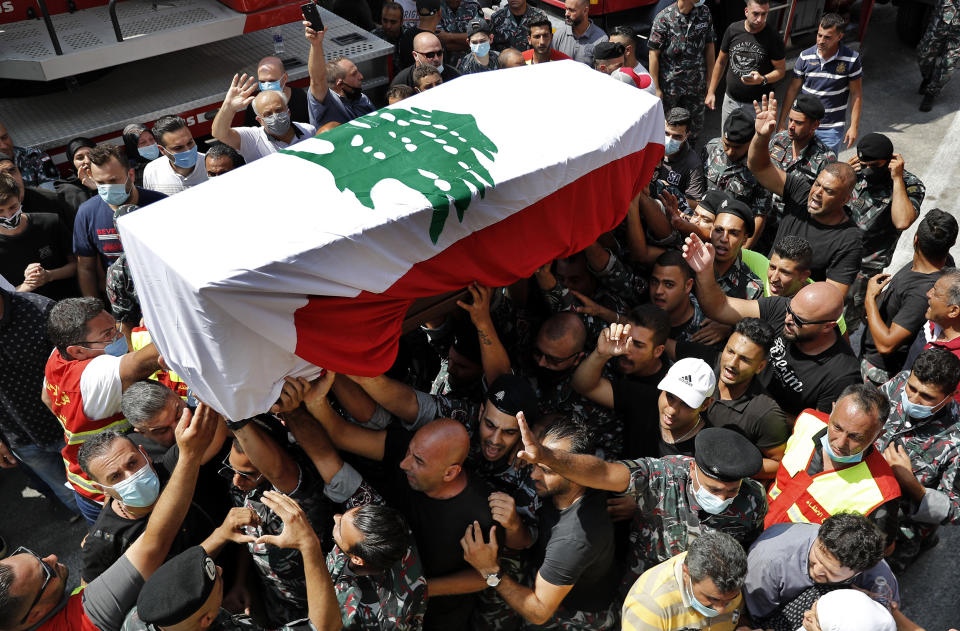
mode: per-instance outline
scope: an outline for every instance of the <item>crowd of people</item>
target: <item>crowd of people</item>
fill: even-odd
[[[898,575],[938,542],[938,527],[960,522],[960,274],[950,255],[959,227],[950,211],[922,207],[924,187],[889,140],[860,118],[864,89],[859,55],[842,43],[846,23],[836,13],[822,16],[815,46],[799,54],[782,104],[770,87],[787,76],[783,43],[767,21],[768,1],[747,0],[743,19],[717,30],[703,1],[679,0],[656,15],[646,67],[637,59],[637,34],[623,25],[606,34],[589,19],[589,0],[566,0],[565,25],[554,32],[544,12],[522,0],[494,9],[472,0],[385,1],[374,34],[396,46],[390,104],[471,73],[572,59],[663,99],[666,154],[619,226],[579,253],[552,261],[509,287],[470,286],[468,298],[402,336],[394,367],[376,378],[324,372],[315,382],[287,377],[275,406],[252,419],[226,419],[197,398],[152,344],[115,221],[126,214],[376,110],[354,61],[324,54],[324,33],[304,22],[310,82],[306,90],[291,86],[280,58],[264,57],[253,75],[234,75],[204,150],[178,115],[124,128],[122,146],[78,137],[67,145],[71,175],[63,177],[44,152],[15,145],[16,131],[0,126],[0,356],[0,468],[20,467],[90,527],[82,545],[82,591],[67,595],[68,568],[52,556],[20,547],[0,561],[0,631],[228,631],[232,629],[633,630],[917,631],[921,627],[903,614]],[[949,76],[949,64],[921,62],[926,107]],[[902,233],[917,222],[911,262],[885,274]],[[704,110],[715,107],[724,81],[719,136],[705,137]],[[944,0],[927,35],[940,38],[956,17]],[[836,157],[846,147],[857,151],[846,163]]]

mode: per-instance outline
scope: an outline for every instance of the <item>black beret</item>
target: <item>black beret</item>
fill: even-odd
[[[624,56],[625,52],[625,47],[620,43],[608,41],[604,41],[595,45],[594,50],[594,59],[601,60],[613,59],[619,57]]]
[[[740,109],[737,109],[732,112],[723,123],[723,135],[726,140],[735,144],[743,144],[751,141],[755,133],[755,123],[747,114]]]
[[[728,202],[732,199],[730,195],[724,191],[717,189],[712,189],[707,191],[698,204],[698,208],[702,208],[716,215],[723,204]]]
[[[736,431],[724,428],[708,428],[699,432],[695,438],[695,459],[700,472],[714,479],[724,482],[734,482],[754,475],[762,469],[762,455],[758,448],[744,436]]]
[[[792,109],[803,114],[810,119],[819,121],[825,116],[825,110],[823,105],[819,98],[810,94],[805,93],[801,93],[796,99],[792,105]]]
[[[745,231],[748,237],[752,236],[754,232],[754,215],[750,208],[744,203],[731,197],[721,202],[715,214],[725,213],[737,216],[742,219],[745,225]]]
[[[501,412],[513,416],[522,411],[529,423],[535,423],[539,418],[538,398],[535,391],[527,380],[517,375],[509,373],[500,376],[491,384],[487,392],[487,399]]]
[[[863,137],[857,145],[858,158],[862,161],[889,160],[893,155],[893,145],[889,138],[879,133],[870,133]]]
[[[68,142],[67,149],[67,153],[68,159],[72,167],[73,160],[76,152],[83,147],[92,148],[97,145],[90,139],[86,137],[77,137]]]
[[[217,569],[213,560],[209,557],[201,546],[194,546],[164,563],[144,584],[137,599],[137,612],[140,619],[147,625],[170,626],[182,622],[198,611],[206,601],[212,591],[216,581]]]
[[[484,19],[474,19],[468,24],[466,32],[468,38],[473,36],[474,34],[482,32],[488,35],[492,33],[492,29],[489,23]]]
[[[692,119],[690,112],[686,109],[681,107],[675,107],[669,110],[666,120],[667,124],[673,125],[680,124],[687,124],[689,125]]]
[[[441,9],[442,0],[416,0],[416,8],[419,15],[433,15],[440,11]]]

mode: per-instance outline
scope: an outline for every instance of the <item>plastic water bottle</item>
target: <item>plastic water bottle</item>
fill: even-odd
[[[284,46],[281,26],[276,26],[271,29],[274,48],[274,55],[278,57],[282,56],[284,53]]]
[[[884,576],[878,576],[874,579],[871,591],[873,595],[873,599],[880,603],[889,609],[894,594],[892,588]]]

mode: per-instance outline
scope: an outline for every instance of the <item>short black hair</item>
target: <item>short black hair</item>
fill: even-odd
[[[889,415],[890,409],[890,404],[887,396],[876,387],[869,383],[859,383],[847,386],[841,393],[837,400],[850,396],[855,397],[857,406],[863,411],[869,413],[877,413],[878,421],[881,426],[885,423]]]
[[[527,33],[529,34],[533,27],[546,27],[552,29],[552,25],[550,21],[545,16],[544,18],[535,20],[527,24]]]
[[[636,44],[636,30],[628,25],[618,25],[611,29],[608,35],[609,37],[618,36],[627,38],[632,44]]]
[[[116,159],[119,164],[125,168],[129,168],[129,161],[125,154],[125,150],[122,150],[120,146],[110,143],[100,143],[90,150],[88,157],[92,164],[99,166],[103,166],[112,159]]]
[[[926,258],[936,261],[946,258],[950,249],[956,244],[958,233],[958,222],[952,215],[938,208],[933,208],[928,211],[918,225],[916,234],[917,238],[917,248]]]
[[[87,323],[104,311],[104,304],[99,298],[83,297],[81,298],[69,298],[59,301],[50,311],[47,321],[47,333],[50,340],[65,359],[70,359],[66,349],[72,345],[76,345],[88,338]]]
[[[225,157],[231,160],[234,169],[238,168],[246,164],[245,160],[242,155],[237,150],[223,142],[218,141],[209,145],[207,150],[205,156],[209,158],[218,158]]]
[[[718,531],[701,533],[690,545],[684,562],[690,575],[691,581],[697,583],[709,577],[721,592],[730,593],[741,589],[744,585],[747,568],[747,556],[742,546],[729,534]]]
[[[671,327],[668,314],[663,309],[651,304],[644,304],[636,307],[631,310],[627,317],[632,325],[649,329],[653,332],[654,344],[659,346],[665,343],[669,336]]]
[[[414,92],[413,88],[405,84],[398,84],[390,87],[386,92],[385,97],[387,100],[394,98],[401,100],[413,96]]]
[[[164,135],[187,127],[187,123],[182,117],[175,115],[170,115],[159,118],[152,128],[152,132],[159,144],[166,148],[166,144],[163,139]]]
[[[817,538],[831,555],[835,557],[843,566],[859,573],[873,567],[882,560],[885,544],[884,534],[868,518],[860,514],[849,512],[840,512],[832,515],[824,520],[819,530]]]
[[[120,439],[129,440],[126,436],[118,432],[111,430],[106,430],[93,435],[93,436],[82,443],[78,452],[78,463],[82,470],[92,479],[96,481],[95,477],[91,472],[89,466],[91,461],[102,456],[116,440]]]
[[[411,75],[412,80],[417,87],[422,79],[434,74],[441,76],[442,81],[442,76],[440,72],[435,66],[428,64],[424,64],[415,67]]]
[[[350,550],[343,551],[362,558],[367,569],[380,572],[387,570],[400,561],[406,553],[410,539],[407,523],[400,512],[393,508],[380,505],[366,505],[360,507],[354,515],[353,520],[354,525],[363,535],[363,539]]]
[[[662,267],[679,267],[684,275],[687,279],[693,279],[694,275],[692,270],[680,251],[671,249],[660,254],[655,261],[654,265]]]
[[[944,348],[932,347],[922,351],[918,356],[912,367],[912,372],[921,383],[935,385],[940,388],[943,392],[951,394],[955,392],[960,381],[960,360],[950,351]]]
[[[744,336],[763,349],[764,357],[768,356],[770,350],[777,335],[775,331],[771,325],[765,321],[758,318],[743,318],[735,325],[734,332]]]
[[[560,415],[552,419],[551,423],[543,428],[540,435],[541,439],[548,439],[556,440],[571,439],[571,447],[568,453],[575,454],[593,454],[596,447],[593,432],[569,415]]]
[[[11,590],[16,578],[12,568],[9,564],[0,562],[0,629],[7,629],[18,625],[20,619],[23,615],[22,609],[27,597],[12,595]]]
[[[825,13],[820,20],[819,26],[825,29],[838,28],[842,33],[846,25],[846,21],[843,17],[836,13]]]
[[[782,258],[795,262],[799,269],[807,270],[811,270],[813,252],[811,245],[806,239],[795,235],[788,235],[783,238],[774,245],[772,252]]]

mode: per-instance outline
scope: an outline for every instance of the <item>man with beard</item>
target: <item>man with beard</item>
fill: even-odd
[[[694,280],[692,271],[680,252],[673,250],[668,250],[659,255],[656,260],[650,276],[650,295],[651,303],[668,314],[670,326],[669,339],[679,342],[691,341],[706,319],[693,292]]]
[[[310,22],[304,20],[305,36],[310,46],[308,61],[308,69],[310,80],[308,95],[308,104],[310,124],[318,129],[330,122],[344,123],[374,111],[375,107],[370,100],[362,91],[363,76],[354,63],[343,56],[327,61],[324,54],[323,41],[327,29],[318,32],[311,28]]]
[[[594,48],[597,44],[609,40],[604,31],[592,22],[588,16],[591,3],[589,0],[565,0],[565,24],[558,28],[554,36],[554,48],[575,60],[594,67]]]
[[[541,21],[548,20],[546,13],[530,4],[527,0],[508,0],[492,14],[490,21],[493,28],[494,38],[493,48],[501,52],[508,48],[512,48],[522,53],[531,47],[528,38],[531,24]],[[509,67],[502,63],[503,67]]]
[[[391,83],[392,86],[403,84],[416,88],[413,76],[415,68],[426,65],[433,66],[440,74],[442,82],[447,82],[459,77],[460,73],[450,64],[445,64],[445,52],[440,40],[435,33],[428,32],[420,32],[413,38],[413,55],[415,63],[405,68],[396,75]]]
[[[399,54],[399,41],[405,29],[404,24],[404,13],[403,6],[396,2],[388,1],[383,3],[381,11],[381,20],[380,25],[371,32],[374,36],[387,42],[394,46],[393,61],[393,68],[401,68],[401,60]]]
[[[778,296],[764,297],[757,300],[743,300],[726,296],[717,284],[713,272],[713,246],[702,242],[698,237],[691,235],[684,246],[684,256],[696,274],[696,294],[706,315],[717,322],[734,325],[743,318],[760,318],[772,326],[778,335],[771,350],[771,361],[763,382],[769,393],[780,405],[789,417],[794,417],[807,407],[829,413],[840,392],[847,386],[860,382],[859,362],[850,347],[837,330],[837,322],[842,314],[844,296],[833,285],[823,282],[807,284],[793,297]]]
[[[810,268],[813,252],[811,244],[803,238],[790,235],[783,238],[774,245],[767,266],[764,290],[764,296],[777,296],[792,297],[802,288],[809,284]]]
[[[553,35],[552,26],[548,18],[544,18],[530,23],[529,28],[528,43],[530,47],[522,53],[525,64],[534,64],[565,59],[570,57],[552,47]]]

